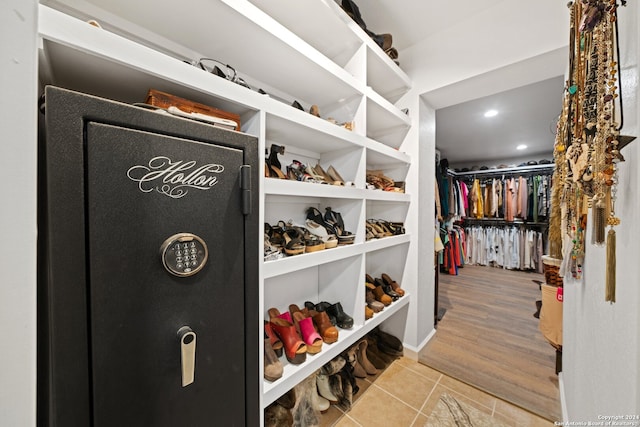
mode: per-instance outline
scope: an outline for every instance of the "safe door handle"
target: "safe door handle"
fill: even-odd
[[[188,326],[183,326],[178,330],[177,334],[180,342],[181,358],[182,387],[185,387],[194,382],[195,372],[196,333]]]

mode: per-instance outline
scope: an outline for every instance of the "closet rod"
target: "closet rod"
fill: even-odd
[[[520,167],[495,169],[480,170],[465,172],[456,172],[450,169],[446,170],[448,175],[456,177],[467,177],[476,175],[483,176],[499,176],[509,174],[539,172],[552,172],[555,168],[555,164],[547,164],[543,165],[532,165]]]
[[[523,226],[544,227],[548,226],[548,222],[539,222],[520,220],[508,221],[502,218],[465,218],[461,221],[463,225],[490,225],[513,226]]]

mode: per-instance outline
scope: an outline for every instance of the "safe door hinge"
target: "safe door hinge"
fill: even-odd
[[[251,165],[242,165],[240,168],[240,184],[242,195],[242,211],[244,215],[250,215],[252,210],[251,197]]]

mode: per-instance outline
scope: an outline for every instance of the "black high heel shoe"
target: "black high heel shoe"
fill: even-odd
[[[344,245],[349,244],[353,244],[355,239],[355,235],[344,228],[344,222],[340,213],[333,211],[330,207],[325,208],[325,213],[324,220],[335,228],[338,238],[339,244]]]
[[[273,178],[286,179],[285,175],[281,169],[281,164],[278,158],[278,154],[283,155],[285,151],[285,147],[274,144],[272,143],[269,156],[266,163],[269,167],[270,175]]]

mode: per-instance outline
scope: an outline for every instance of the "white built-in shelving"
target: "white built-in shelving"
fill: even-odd
[[[269,307],[286,310],[292,302],[301,306],[307,301],[339,301],[355,321],[353,329],[340,332],[340,339],[300,365],[285,364],[284,377],[274,382],[263,381],[260,400],[263,408],[365,335],[368,331],[408,307],[412,296],[406,295],[369,320],[364,319],[364,275],[387,273],[400,276],[412,237],[410,229],[407,234],[365,241],[365,220],[373,218],[404,222],[413,195],[366,189],[366,170],[380,170],[397,181],[405,181],[412,158],[400,150],[412,121],[395,103],[412,87],[408,76],[331,0],[311,0],[304,2],[278,2],[263,0],[193,0],[188,3],[159,4],[151,0],[42,0],[39,13],[40,55],[40,83],[54,85],[128,103],[144,102],[148,89],[154,88],[241,115],[243,131],[258,136],[260,152],[275,144],[287,147],[281,161],[284,167],[293,160],[335,167],[350,185],[345,187],[263,178],[260,187],[260,220],[272,224],[281,220],[304,224],[306,208],[313,206],[323,211],[329,206],[343,215],[346,229],[356,233],[355,244],[263,263],[260,270],[260,303],[266,320]],[[263,88],[269,96],[222,79],[184,62],[200,58],[213,58],[231,65],[254,89]],[[354,122],[352,131],[325,120],[330,117],[340,122]],[[318,105],[321,119],[306,112],[313,105]],[[290,105],[296,99],[306,111],[297,110]],[[90,19],[98,20],[102,29],[85,23]],[[262,256],[262,235],[255,256]]]

